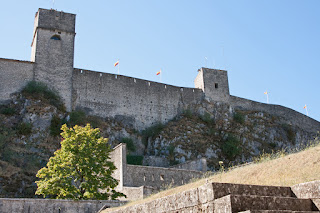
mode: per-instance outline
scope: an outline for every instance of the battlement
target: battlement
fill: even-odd
[[[75,20],[76,16],[75,14],[67,13],[62,11],[58,11],[51,9],[50,10],[46,9],[39,8],[35,16],[35,22],[37,23],[37,27],[40,28],[50,29],[55,30],[67,32],[71,33],[75,33]]]
[[[73,101],[72,103],[73,109],[80,109],[85,111],[90,114],[97,115],[103,117],[112,117],[121,122],[130,125],[137,129],[142,129],[157,123],[166,123],[192,104],[200,103],[203,98],[203,93],[201,89],[180,87],[140,79],[126,76],[107,73],[102,73],[79,69],[74,69],[73,76]]]
[[[198,74],[194,82],[196,88],[202,89],[205,95],[205,98],[209,101],[217,101],[228,102],[230,94],[229,93],[229,89],[227,71],[224,70],[212,69],[202,67],[202,68],[198,70]]]

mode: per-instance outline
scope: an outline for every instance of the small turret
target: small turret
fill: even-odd
[[[198,74],[195,80],[194,79],[195,87],[196,88],[202,89],[205,95],[205,98],[209,101],[213,101],[228,102],[230,94],[229,93],[229,89],[227,71],[214,69],[204,68],[202,66],[202,68],[198,70]]]

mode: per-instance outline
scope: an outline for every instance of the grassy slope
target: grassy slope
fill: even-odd
[[[245,184],[266,185],[289,186],[304,182],[316,180],[320,180],[320,145],[309,148],[303,151],[285,156],[280,158],[262,162],[234,169],[228,172],[225,172],[214,175],[206,179],[202,179],[198,181],[185,185],[167,190],[151,196],[145,199],[132,202],[125,206],[133,205],[150,201],[159,198],[200,186],[205,183],[207,179],[211,182],[217,182],[236,183]],[[103,212],[111,212],[107,210]]]

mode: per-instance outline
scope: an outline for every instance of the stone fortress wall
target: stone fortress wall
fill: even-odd
[[[174,118],[177,114],[181,112],[191,104],[196,104],[201,102],[203,97],[202,89],[178,87],[149,81],[126,76],[85,70],[75,69],[73,75],[73,100],[72,104],[74,109],[81,109],[89,113],[103,117],[112,117],[125,123],[129,124],[133,124],[135,129],[142,129],[160,122],[165,123]]]
[[[10,59],[6,59],[0,58],[0,103],[6,101],[10,99],[10,95],[18,91],[23,87],[30,81],[33,80],[33,72],[34,64],[33,62],[25,61],[14,60]]]
[[[119,180],[119,184],[116,189],[127,195],[129,200],[142,198],[160,190],[160,189],[170,185],[177,186],[185,184],[189,182],[193,179],[201,178],[207,170],[207,166],[206,161],[204,158],[182,164],[179,164],[174,167],[169,168],[157,167],[146,166],[132,165],[127,164],[126,159],[126,144],[120,144],[114,148],[110,155],[110,160],[114,163],[117,168],[112,176],[118,180]]]
[[[229,100],[230,106],[231,106],[236,109],[244,110],[248,110],[264,112],[268,113],[272,115],[280,116],[283,121],[288,123],[288,124],[297,126],[311,133],[316,133],[320,131],[320,122],[311,118],[292,109],[279,105],[270,104],[266,104],[246,99],[234,96],[230,96]]]
[[[200,104],[203,100],[229,103],[234,108],[239,108],[246,110],[264,111],[273,114],[285,117],[289,122],[304,126],[313,133],[320,129],[320,123],[300,113],[278,105],[264,104],[229,95],[229,89],[227,71],[204,68],[199,69],[195,82],[195,88],[178,87],[125,76],[73,68],[74,52],[75,20],[75,14],[67,13],[53,10],[39,9],[35,17],[32,47],[31,62],[6,59],[0,59],[0,103],[9,100],[11,94],[19,91],[31,80],[37,80],[45,83],[50,87],[58,91],[64,102],[68,111],[81,109],[90,114],[105,117],[110,117],[129,125],[138,130],[143,129],[157,123],[166,123],[191,105]]]

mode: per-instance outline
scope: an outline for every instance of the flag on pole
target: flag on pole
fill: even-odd
[[[263,93],[267,95],[267,102],[269,105],[269,101],[268,92],[266,91]]]
[[[114,68],[115,67],[119,64],[119,60],[114,64]]]
[[[302,107],[306,110],[306,114],[308,117],[308,111],[306,103],[304,107]]]
[[[161,74],[161,70],[157,72],[156,75],[160,75]]]

